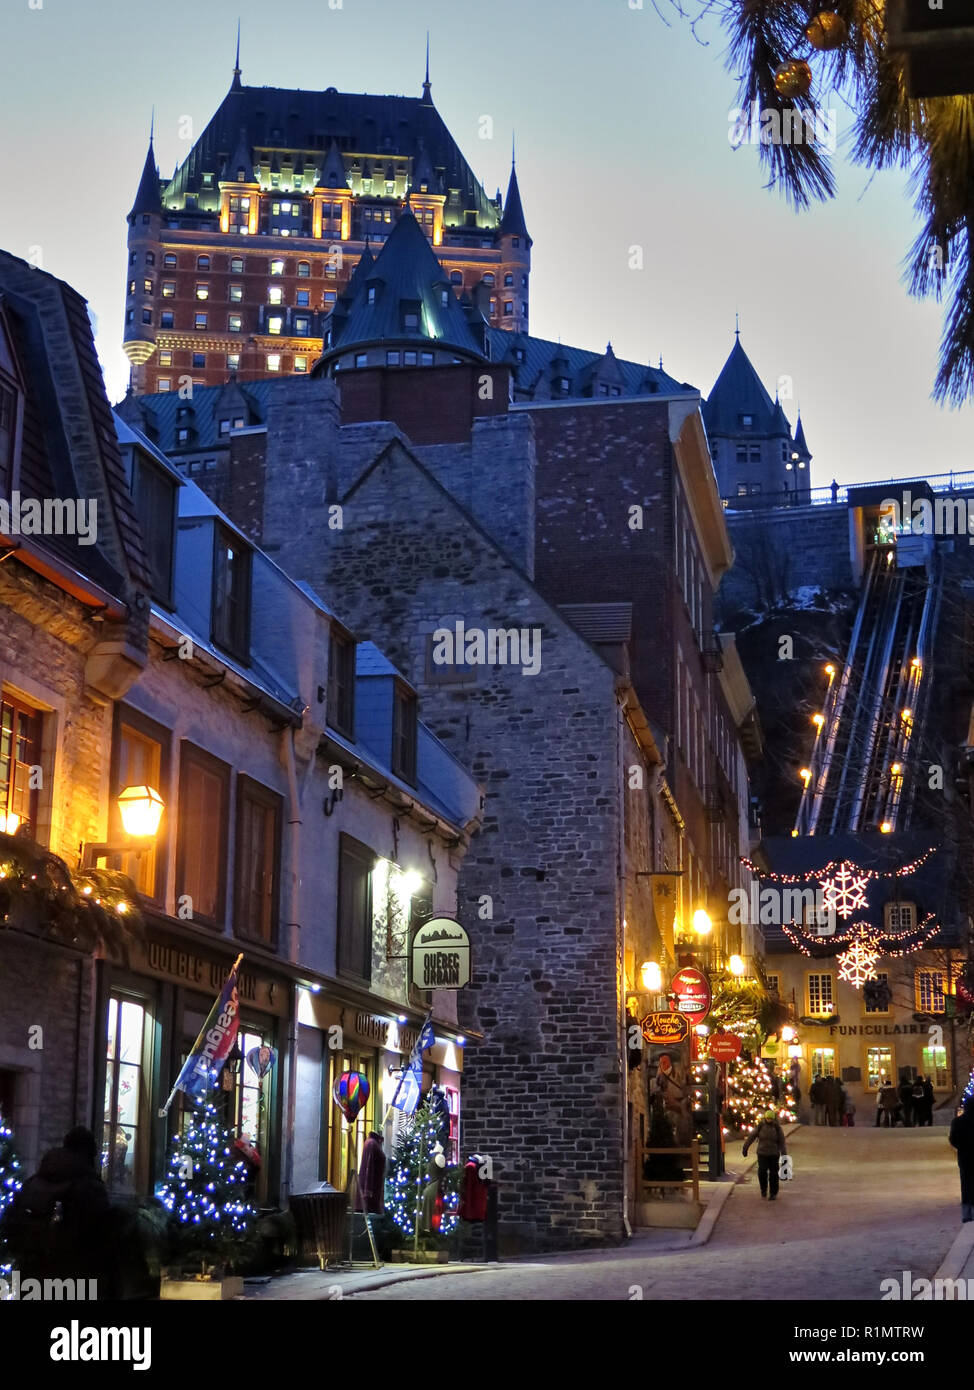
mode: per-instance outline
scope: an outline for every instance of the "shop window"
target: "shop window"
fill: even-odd
[[[113,753],[112,796],[110,839],[113,844],[129,844],[115,800],[124,787],[146,785],[156,789],[167,804],[169,797],[169,731],[134,710],[117,704]],[[139,893],[151,901],[164,904],[166,855],[164,846],[165,812],[153,842],[121,854],[120,870],[132,879]]]
[[[836,1076],[836,1061],[834,1048],[817,1048],[812,1050],[810,1066],[812,1079],[817,1075],[823,1076]]]
[[[229,797],[229,767],[190,743],[183,741],[181,745],[177,831],[176,906],[187,906],[192,913],[192,920],[215,926],[223,920],[225,909],[228,813]]]
[[[934,1087],[938,1089],[945,1089],[949,1087],[950,1083],[947,1060],[947,1051],[945,1047],[925,1047],[922,1051],[922,1071],[924,1076],[930,1079]]]
[[[215,643],[242,661],[247,661],[249,656],[251,568],[251,550],[224,527],[218,525],[215,530],[212,627],[211,636]]]
[[[280,888],[280,850],[281,798],[245,776],[239,776],[237,782],[237,803],[236,876],[234,906],[234,917],[236,934],[271,947],[276,946]]]
[[[345,1191],[348,1183],[349,1126],[332,1099],[332,1091],[335,1083],[344,1071],[360,1071],[368,1078],[370,1090],[369,1099],[354,1121],[351,1138],[352,1158],[355,1173],[359,1172],[365,1142],[370,1131],[376,1129],[375,1110],[377,1086],[375,1052],[330,1052],[328,1067],[322,1067],[322,1076],[327,1085],[322,1098],[322,1112],[328,1116],[326,1141],[319,1170],[321,1177],[339,1191]]]
[[[449,1137],[446,1146],[447,1165],[454,1166],[460,1164],[460,1089],[448,1086],[441,1087],[446,1098],[449,1115]]]
[[[883,1046],[867,1047],[867,1089],[877,1090],[890,1083],[894,1075],[892,1048]]]
[[[337,965],[339,973],[353,975],[367,982],[371,982],[372,964],[372,930],[371,875],[375,857],[371,849],[343,833],[341,839],[339,871]]]
[[[943,969],[918,968],[915,973],[915,999],[917,1012],[939,1014],[945,1012],[946,973]]]
[[[112,1193],[135,1193],[144,1186],[148,1135],[145,1077],[146,1064],[147,1016],[145,1006],[139,1000],[111,994],[108,1008],[104,1112],[101,1152],[102,1174],[105,1184]]]
[[[393,716],[392,771],[410,784],[416,781],[417,703],[416,696],[397,683],[394,691]]]
[[[11,835],[26,826],[26,832],[34,839],[37,832],[38,788],[41,776],[41,715],[39,711],[19,702],[9,695],[4,695],[0,709],[0,829]]]
[[[260,1079],[246,1061],[247,1055],[260,1046],[274,1046],[273,1038],[242,1021],[237,1044],[240,1056],[233,1095],[233,1114],[227,1116],[228,1127],[233,1129],[237,1137],[255,1147],[262,1160],[256,1183],[258,1200],[266,1197],[268,1154],[268,1098],[272,1072]]]
[[[808,974],[807,979],[807,1014],[814,1016],[830,1016],[833,1011],[833,978],[831,974],[823,973],[821,974]]]

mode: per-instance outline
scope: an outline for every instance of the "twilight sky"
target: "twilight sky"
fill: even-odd
[[[905,175],[870,173],[841,163],[838,200],[797,217],[764,183],[754,147],[733,149],[727,135],[736,82],[723,68],[721,32],[712,24],[703,48],[677,18],[669,29],[644,0],[561,0],[238,0],[217,4],[183,0],[3,0],[0,16],[0,132],[6,188],[0,206],[0,246],[26,258],[39,246],[45,267],[89,298],[112,400],[123,394],[128,374],[120,344],[126,271],[125,222],[144,159],[151,105],[156,106],[156,154],[166,175],[191,147],[178,131],[185,115],[198,135],[230,85],[237,15],[241,20],[244,84],[421,94],[426,28],[431,30],[433,100],[488,192],[507,185],[512,127],[517,130],[519,184],[534,245],[530,320],[534,334],[601,351],[610,338],[618,356],[656,363],[708,393],[731,347],[738,310],[743,343],[772,394],[778,378],[792,378],[813,456],[812,485],[972,469],[972,411],[943,411],[930,400],[941,321],[939,306],[907,297],[900,266],[916,231]],[[825,98],[821,104],[835,107],[840,154],[847,127],[843,105]],[[631,247],[643,247],[643,270],[630,269]],[[484,115],[493,119],[493,139],[481,139]],[[796,400],[782,400],[793,424]]]

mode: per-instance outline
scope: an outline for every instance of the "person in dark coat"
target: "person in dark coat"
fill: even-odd
[[[11,1205],[4,1220],[4,1232],[10,1252],[22,1278],[96,1280],[99,1299],[115,1298],[116,1256],[114,1234],[116,1227],[106,1189],[96,1167],[97,1147],[92,1131],[79,1126],[66,1133],[61,1147],[44,1153],[37,1173],[27,1180]]]
[[[380,1214],[384,1213],[384,1177],[386,1166],[386,1157],[383,1150],[381,1135],[373,1130],[369,1135],[363,1147],[362,1160],[360,1166],[356,1210],[371,1213]]]
[[[816,1075],[810,1087],[809,1096],[813,1109],[813,1120],[815,1125],[820,1126],[825,1124],[825,1097],[824,1080],[820,1075]]]
[[[838,1078],[834,1076],[824,1077],[826,1115],[829,1126],[838,1127],[841,1121],[842,1099],[842,1088]]]
[[[974,1220],[974,1099],[968,1099],[957,1112],[951,1124],[949,1135],[949,1143],[956,1149],[960,1176],[962,1217],[964,1223]]]
[[[785,1135],[774,1111],[769,1109],[762,1117],[756,1129],[744,1143],[742,1151],[745,1158],[752,1143],[757,1143],[758,1175],[761,1197],[776,1200],[779,1188],[779,1158],[786,1153]]]
[[[922,1079],[922,1111],[919,1123],[928,1126],[933,1126],[933,1111],[935,1100],[935,1092],[929,1076]]]
[[[911,1128],[918,1121],[914,1109],[913,1088],[914,1084],[910,1079],[905,1079],[899,1084],[898,1093],[904,1125]]]

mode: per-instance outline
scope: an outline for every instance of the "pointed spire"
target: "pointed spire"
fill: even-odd
[[[509,185],[499,232],[500,236],[516,235],[524,238],[528,247],[533,243],[528,233],[520,195],[512,146],[512,165]]]
[[[236,48],[235,64],[233,74],[233,78],[231,90],[239,90],[241,87],[240,44],[241,28],[240,20],[238,17]]]
[[[425,104],[432,104],[431,93],[430,70],[430,38],[429,31],[427,31],[426,40],[426,65],[425,78],[423,86],[423,100]]]
[[[739,314],[737,311],[735,314],[735,331],[736,339],[739,343],[740,334],[739,321]]]
[[[336,140],[332,138],[324,161],[317,176],[316,181],[317,186],[328,188],[344,188],[348,187],[347,175],[344,160]]]
[[[794,444],[795,450],[806,462],[810,460],[812,456],[808,447],[799,410],[794,438]]]
[[[153,108],[148,149],[135,201],[129,215],[138,214],[152,214],[161,215],[163,210],[160,192],[160,179],[155,159],[153,143],[154,131],[154,110]]]

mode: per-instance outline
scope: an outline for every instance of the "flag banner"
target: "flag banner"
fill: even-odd
[[[432,1046],[435,1039],[430,1013],[424,1022],[391,1102],[391,1108],[397,1109],[408,1115],[415,1113],[420,1099],[422,1076],[422,1053]]]
[[[654,874],[652,878],[653,907],[658,930],[668,953],[672,956],[674,952],[674,927],[677,903],[677,881],[672,875]]]
[[[203,1099],[215,1083],[236,1041],[239,1025],[238,972],[243,956],[241,952],[232,967],[223,988],[182,1068],[161,1115],[168,1111],[177,1090],[181,1090],[198,1102]]]

